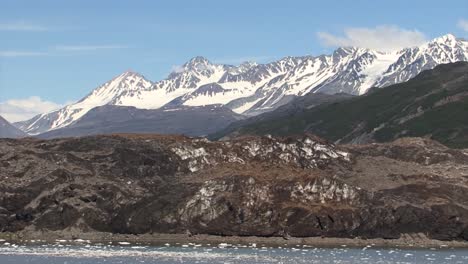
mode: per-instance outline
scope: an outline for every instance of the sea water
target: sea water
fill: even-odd
[[[226,244],[212,245],[182,244],[175,246],[167,244],[163,246],[140,246],[123,243],[115,245],[70,245],[59,243],[52,245],[14,245],[7,243],[0,245],[0,264],[21,264],[25,263],[44,264],[81,264],[120,263],[124,264],[157,263],[167,264],[184,263],[233,263],[351,263],[438,263],[468,263],[468,250],[464,249],[437,248],[423,249],[374,248],[369,246],[362,248],[349,248],[345,245],[334,248],[319,248],[299,245],[293,248],[271,247],[252,245],[232,245]]]

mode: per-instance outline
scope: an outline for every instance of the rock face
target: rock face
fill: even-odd
[[[210,142],[205,139],[170,136],[115,135],[53,140],[21,139],[0,139],[0,231],[41,230],[66,230],[74,228],[85,231],[100,231],[129,234],[157,233],[180,233],[224,235],[286,236],[369,237],[396,238],[405,233],[424,233],[430,238],[468,240],[468,152],[460,150],[453,150],[432,141],[416,138],[400,139],[392,143],[354,146],[335,146],[311,135],[294,138],[250,137],[221,142]]]

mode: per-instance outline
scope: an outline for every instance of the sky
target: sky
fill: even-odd
[[[126,0],[67,0],[0,0],[0,113],[10,121],[17,121],[29,118],[36,114],[49,111],[80,99],[101,84],[127,70],[139,72],[152,81],[164,79],[171,71],[195,56],[203,56],[216,63],[238,64],[244,61],[268,62],[287,56],[295,56],[329,54],[338,46],[357,46],[387,50],[416,45],[449,32],[459,37],[468,38],[468,1],[464,0],[401,0],[383,1],[367,0],[340,1],[332,0],[320,1],[280,0],[233,0],[229,1],[213,0]]]

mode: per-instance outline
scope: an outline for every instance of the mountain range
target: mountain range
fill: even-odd
[[[196,112],[199,106],[220,105],[231,110],[234,120],[236,114],[252,116],[271,111],[287,103],[300,96],[318,92],[327,94],[344,93],[355,95],[365,94],[371,87],[384,87],[409,80],[424,70],[433,68],[437,65],[459,61],[468,61],[468,42],[449,34],[429,41],[423,45],[390,52],[384,52],[361,48],[349,47],[339,48],[330,55],[294,57],[286,57],[270,63],[262,64],[247,62],[238,66],[215,64],[202,57],[195,57],[169,75],[166,79],[155,82],[150,81],[140,74],[128,71],[123,73],[95,89],[81,100],[58,110],[38,115],[29,120],[15,123],[16,127],[31,135],[36,135],[71,126],[95,107],[108,106],[120,106],[151,110],[158,109],[176,109],[190,107]]]
[[[373,89],[364,95],[317,106],[309,109],[303,108],[299,111],[290,111],[285,115],[281,107],[274,111],[249,119],[231,124],[228,128],[215,134],[212,138],[231,137],[236,137],[244,135],[261,135],[286,136],[307,133],[312,133],[338,143],[356,143],[360,144],[376,142],[389,142],[402,137],[427,137],[438,141],[448,146],[456,148],[468,148],[468,122],[467,118],[468,110],[468,61],[438,65],[434,69],[424,71],[411,80],[380,89]]]

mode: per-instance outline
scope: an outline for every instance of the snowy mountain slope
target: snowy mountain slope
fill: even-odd
[[[109,104],[114,105],[118,103],[119,98],[126,96],[133,96],[136,92],[150,87],[152,83],[146,79],[140,74],[128,71],[123,73],[120,75],[100,86],[93,91],[81,100],[76,103],[68,105],[61,109],[36,116],[29,120],[22,122],[15,123],[16,127],[32,135],[42,133],[47,131],[64,127],[70,125],[84,115],[90,110],[96,107]]]
[[[256,93],[250,98],[244,98],[233,103],[238,104],[239,101],[251,102],[253,104],[244,110],[245,105],[239,106],[235,106],[243,110],[242,113],[252,115],[270,111],[287,102],[294,96],[302,96],[310,92],[322,92],[332,94],[342,92],[353,94],[362,94],[373,85],[378,76],[385,71],[390,64],[396,59],[396,53],[385,53],[356,48],[339,48],[332,55],[328,56],[310,57],[302,57],[296,67],[284,75],[280,75],[258,89]],[[232,109],[237,112],[237,108]]]
[[[395,62],[388,67],[387,71],[383,73],[379,79],[374,85],[380,87],[391,85],[397,83],[404,82],[412,78],[422,71],[425,70],[431,69],[438,65],[460,61],[468,61],[468,41],[464,40],[458,39],[452,34],[448,34],[431,41],[418,47],[403,49],[405,50],[400,51],[401,54]]]
[[[173,71],[166,79],[152,83],[137,73],[125,72],[92,92],[80,101],[53,112],[37,116],[27,121],[14,124],[27,133],[34,134],[65,127],[75,122],[92,108],[104,105],[131,106],[141,109],[157,109],[162,107],[197,106],[222,104],[239,114],[255,115],[273,110],[298,96],[302,96],[310,92],[318,92],[331,94],[344,92],[355,95],[365,94],[371,87],[382,87],[401,82],[406,81],[426,69],[431,69],[440,64],[458,61],[468,61],[468,42],[449,34],[433,40],[423,45],[392,52],[383,52],[360,48],[349,47],[339,48],[330,55],[294,57],[288,57],[266,64],[260,64],[249,62],[236,66],[211,63],[204,57],[195,57],[182,66]]]
[[[451,147],[460,148],[468,148],[468,121],[467,117],[468,93],[468,61],[437,65],[434,69],[425,71],[408,81],[383,88],[374,88],[364,96],[341,100],[340,103],[322,104],[317,107],[308,107],[310,102],[314,103],[320,93],[312,93],[306,96],[299,97],[294,101],[273,111],[246,119],[232,124],[227,128],[212,135],[212,139],[239,137],[245,135],[259,135],[286,136],[308,133],[322,136],[336,143],[353,143],[362,144],[374,142],[389,142],[404,137],[422,137],[438,141]],[[310,99],[303,106],[304,99]]]

